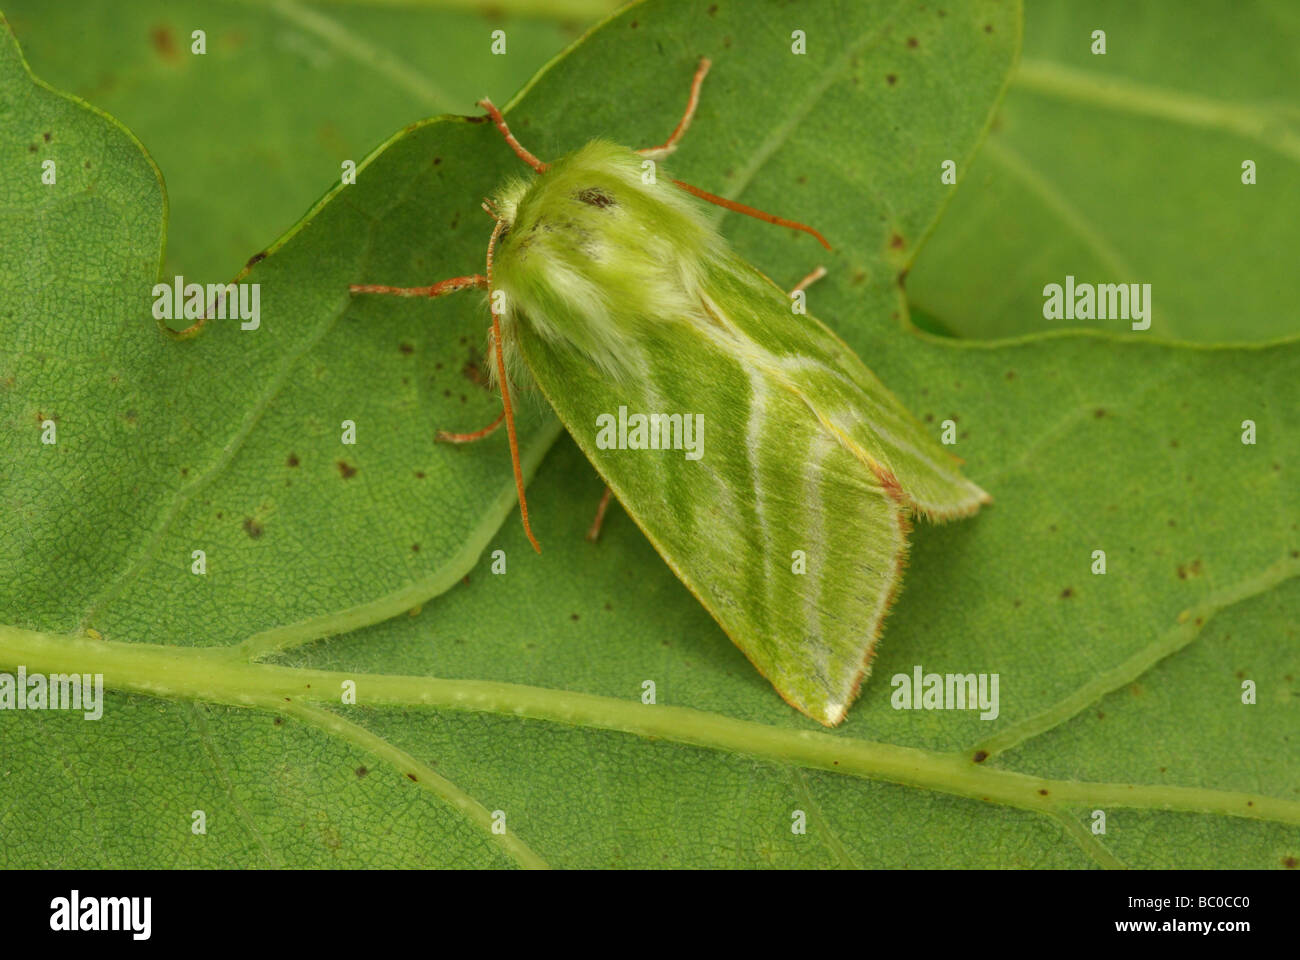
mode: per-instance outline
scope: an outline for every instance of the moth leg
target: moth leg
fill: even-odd
[[[501,134],[509,147],[515,152],[518,157],[539,173],[544,173],[550,165],[541,161],[525,148],[519,142],[512,134],[501,112],[487,97],[476,104],[486,110],[490,118]]]
[[[812,284],[821,279],[827,275],[827,271],[824,266],[820,265],[807,275],[791,290],[789,295],[792,296],[796,293],[806,289]]]
[[[675,151],[678,143],[689,128],[698,105],[700,91],[703,81],[711,66],[711,61],[707,58],[701,58],[695,72],[688,101],[683,116],[665,143],[655,147],[644,148],[636,151],[640,155],[656,159],[662,159]]]
[[[465,433],[458,433],[442,430],[437,430],[436,437],[437,441],[458,444],[472,443],[486,438],[496,431],[502,424],[505,418],[504,406],[500,415],[489,425],[476,431]]]
[[[612,491],[610,487],[606,486],[592,523],[585,537],[589,542],[597,542],[611,498]]]
[[[349,287],[350,293],[375,294],[385,294],[406,297],[435,297],[469,288],[486,288],[488,284],[487,278],[479,274],[447,279],[426,287],[411,287],[407,288],[384,285],[368,284],[354,284]],[[485,438],[495,431],[504,421],[505,413],[504,408],[502,412],[488,427],[468,433],[458,433],[441,430],[437,431],[436,439],[440,441],[459,444],[472,442]]]
[[[487,288],[488,282],[486,277],[478,274],[451,278],[425,287],[400,287],[372,284],[354,284],[349,286],[349,291],[354,294],[385,294],[406,297],[436,297],[468,288]]]

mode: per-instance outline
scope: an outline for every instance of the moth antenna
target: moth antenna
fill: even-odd
[[[354,284],[349,286],[350,292],[356,294],[386,294],[407,297],[436,297],[468,288],[486,288],[489,282],[487,277],[478,274],[451,278],[425,287],[401,287],[372,284]]]
[[[747,215],[763,221],[801,231],[813,236],[828,250],[832,250],[831,246],[819,231],[807,225],[777,216],[713,194],[680,180],[675,179],[671,181],[677,186],[700,198],[729,210]]]
[[[501,218],[495,209],[490,199],[484,197],[481,206],[494,220],[500,220]]]
[[[504,362],[503,343],[498,314],[494,302],[491,306],[493,343],[501,389],[513,469],[524,530],[536,553],[541,553],[541,548],[532,531],[529,520],[515,425],[507,375]],[[498,219],[489,242],[486,265],[487,273],[487,286],[491,303],[493,260],[495,244],[505,226],[505,221]]]
[[[685,112],[665,143],[656,147],[644,148],[636,151],[639,155],[660,158],[670,155],[676,150],[677,144],[689,128],[698,105],[702,84],[711,67],[711,61],[706,57],[702,57],[695,72]]]
[[[519,143],[510,131],[503,116],[499,110],[488,98],[478,101],[478,105],[486,110],[495,125],[511,148],[520,158],[537,172],[542,173],[546,171],[549,165],[541,161]]]

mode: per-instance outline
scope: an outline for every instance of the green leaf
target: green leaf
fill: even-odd
[[[1294,666],[1300,562],[1294,411],[1300,344],[1229,350],[1170,346],[1135,336],[1054,335],[1003,345],[956,343],[913,332],[898,283],[949,196],[935,175],[940,157],[969,162],[1018,50],[1018,9],[993,1],[946,12],[897,3],[821,9],[719,3],[713,15],[683,3],[647,2],[620,14],[538,79],[508,113],[517,134],[543,158],[600,134],[633,144],[658,140],[675,121],[696,55],[710,52],[717,64],[674,172],[702,186],[818,225],[838,248],[808,300],[926,423],[955,418],[967,474],[997,498],[971,522],[916,530],[911,567],[868,686],[841,730],[824,734],[779,701],[620,512],[612,510],[598,546],[581,539],[602,486],[568,439],[553,447],[528,494],[546,554],[531,555],[510,509],[509,464],[499,438],[454,451],[429,443],[434,427],[478,427],[496,408],[461,372],[487,321],[481,301],[349,301],[348,282],[423,283],[479,268],[488,229],[476,199],[518,166],[489,125],[437,120],[400,135],[362,169],[356,185],[333,193],[245,279],[263,283],[261,329],[216,322],[183,343],[160,336],[148,316],[164,206],[154,170],[122,127],[30,82],[9,42],[0,65],[4,126],[38,149],[5,154],[3,231],[33,241],[0,264],[0,508],[0,670],[102,672],[111,691],[99,722],[69,712],[3,713],[4,862],[13,865],[760,865],[1287,866],[1300,855]],[[1000,715],[891,709],[889,677],[924,670],[1000,673]],[[745,256],[782,283],[793,283],[820,257],[811,241],[728,215],[722,227]],[[555,421],[536,410],[526,449],[540,459]],[[483,543],[508,557],[504,577],[472,565]],[[57,188],[39,184],[39,159],[60,159]],[[383,618],[456,582],[469,580],[425,603],[419,615]],[[790,30],[809,31],[809,56],[791,57]],[[358,422],[358,445],[339,446],[341,419]],[[189,573],[194,548],[208,549],[208,575]],[[55,418],[59,443],[40,444],[41,420]],[[1089,573],[1095,548],[1108,551],[1107,575]],[[1257,421],[1258,444],[1239,442],[1245,418]],[[344,681],[355,682],[359,706],[339,704]],[[1258,703],[1241,704],[1243,679],[1258,684]],[[645,679],[656,681],[657,705],[639,702]],[[191,833],[193,810],[206,812],[207,835]],[[1107,812],[1106,835],[1090,832],[1095,809]],[[805,835],[790,831],[796,809],[809,818]]]
[[[165,176],[171,208],[166,269],[204,283],[228,279],[272,238],[287,230],[339,175],[343,160],[360,161],[395,130],[428,115],[475,112],[475,102],[486,94],[503,101],[578,33],[578,27],[612,9],[613,0],[574,0],[546,5],[511,0],[493,5],[494,14],[477,13],[472,3],[409,6],[280,0],[255,5],[229,0],[119,0],[110,6],[84,0],[11,0],[4,8],[35,72],[50,83],[81,96],[117,117],[146,144]],[[491,53],[492,31],[506,32],[506,55]],[[191,54],[193,30],[205,31],[206,54]]]
[[[1300,272],[1294,269],[1294,252],[1300,244],[1300,107],[1294,78],[1300,66],[1300,9],[1285,0],[1142,5],[1115,0],[1084,4],[1059,1],[1034,3],[1026,13],[1025,52],[985,147],[973,165],[958,174],[962,187],[907,282],[911,305],[940,319],[946,331],[959,336],[989,338],[1086,325],[1115,332],[1128,330],[1128,321],[1044,319],[1043,287],[1071,275],[1090,283],[1142,282],[1152,284],[1152,336],[1206,342],[1263,341],[1296,333],[1295,304],[1300,296]],[[1105,30],[1106,54],[1091,53],[1095,30]],[[1256,164],[1256,184],[1241,182],[1246,159]]]

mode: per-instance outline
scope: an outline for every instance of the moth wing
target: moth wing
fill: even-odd
[[[570,346],[541,337],[523,317],[515,327],[520,353],[540,388],[580,447],[666,562],[788,703],[827,726],[840,723],[867,672],[883,620],[897,590],[906,556],[909,506],[940,516],[971,512],[985,495],[961,476],[952,460],[836,336],[812,317],[792,315],[786,295],[739,258],[710,264],[697,316],[649,318],[626,344],[624,362],[633,375],[611,380]],[[638,435],[636,415],[660,415]]]
[[[889,495],[900,504],[937,522],[972,514],[991,497],[960,473],[961,461],[947,451],[930,430],[921,424],[842,340],[813,316],[792,315],[789,297],[752,266],[737,258],[716,275],[724,306],[733,297],[746,294],[762,299],[763,309],[729,310],[709,334],[733,338],[757,353],[796,382],[814,413],[876,473]]]

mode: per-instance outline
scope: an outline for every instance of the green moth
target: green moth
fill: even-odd
[[[686,113],[665,145],[638,151],[597,140],[548,165],[515,141],[496,106],[481,102],[509,145],[536,173],[506,184],[486,207],[496,222],[488,247],[486,274],[455,278],[424,288],[353,285],[352,292],[434,297],[465,288],[488,289],[492,315],[490,350],[504,409],[494,424],[470,434],[439,433],[441,440],[469,443],[507,424],[524,527],[533,545],[515,438],[510,385],[541,392],[608,486],[593,533],[612,492],[671,568],[788,704],[827,726],[840,723],[866,675],[885,616],[901,582],[911,514],[939,521],[973,514],[990,497],[960,474],[957,460],[946,452],[836,335],[813,317],[792,312],[790,295],[731,250],[708,219],[701,199],[822,237],[811,228],[748,208],[663,176],[655,162],[674,151],[693,116],[709,61],[697,69]]]

